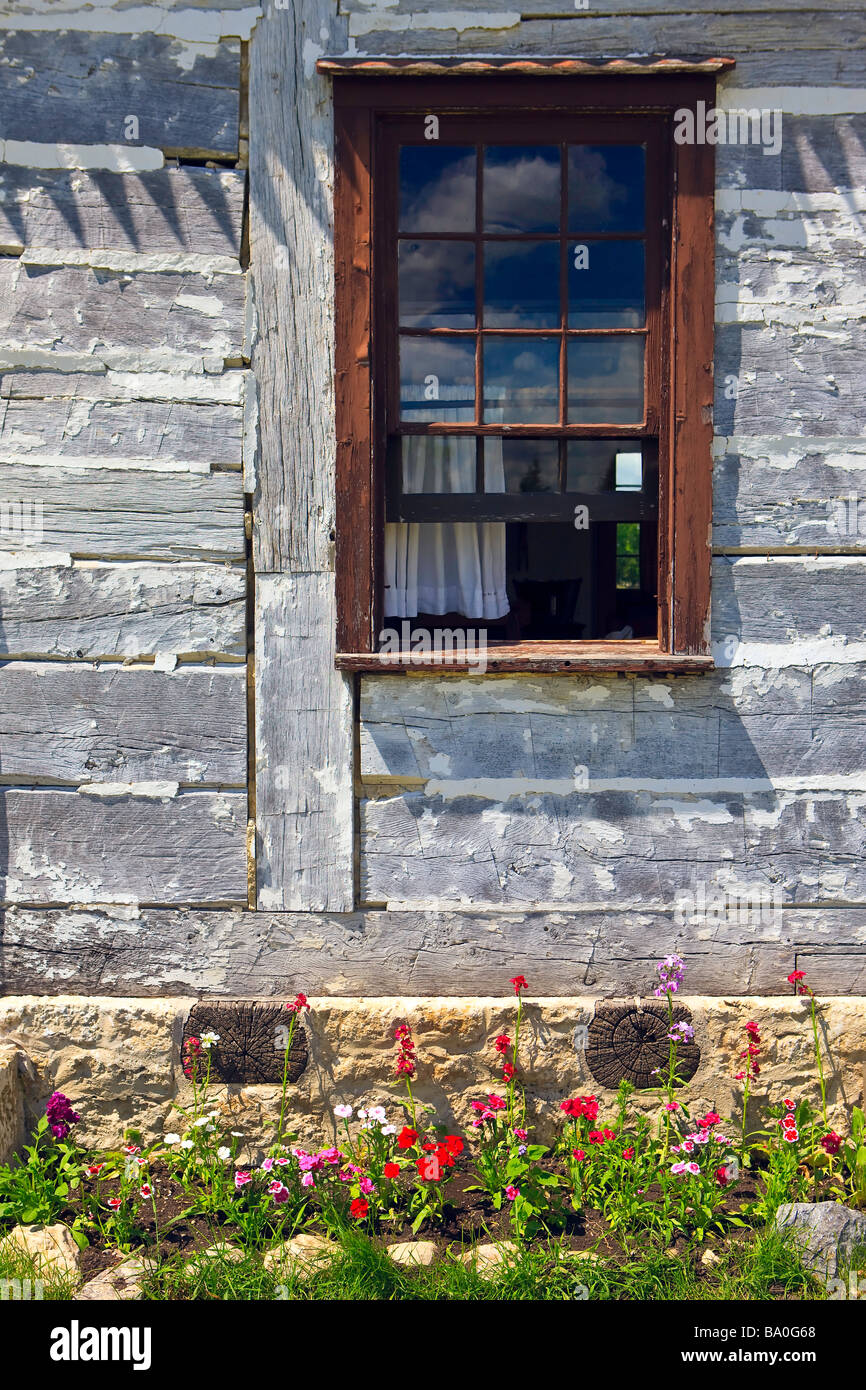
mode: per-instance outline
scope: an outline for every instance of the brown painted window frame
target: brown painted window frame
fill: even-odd
[[[335,181],[336,580],[337,615],[336,666],[349,671],[424,671],[422,655],[414,652],[405,667],[376,653],[375,640],[380,627],[385,502],[384,430],[385,372],[374,373],[377,345],[386,332],[376,304],[374,190],[376,149],[380,124],[397,115],[514,113],[524,108],[537,112],[663,118],[670,130],[669,187],[661,201],[672,207],[666,283],[662,288],[662,379],[659,385],[659,636],[651,641],[530,641],[487,648],[486,671],[680,671],[712,668],[709,641],[712,497],[714,262],[714,146],[675,144],[672,120],[677,109],[715,101],[715,75],[703,73],[592,76],[487,74],[426,76],[358,76],[349,71],[334,73]],[[464,669],[468,662],[435,655],[430,668]]]

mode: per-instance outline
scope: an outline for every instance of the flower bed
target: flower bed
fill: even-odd
[[[214,1033],[186,1039],[183,1062],[193,1095],[178,1130],[151,1142],[132,1129],[111,1152],[87,1152],[73,1138],[80,1117],[67,1097],[55,1091],[24,1158],[0,1170],[0,1225],[65,1222],[84,1251],[82,1269],[92,1275],[111,1264],[115,1252],[152,1251],[164,1258],[187,1257],[219,1241],[261,1254],[304,1229],[340,1238],[359,1231],[381,1246],[424,1237],[443,1255],[483,1241],[511,1242],[516,1249],[546,1248],[553,1239],[561,1252],[594,1252],[624,1266],[647,1244],[674,1252],[732,1251],[747,1233],[771,1223],[781,1203],[835,1199],[866,1208],[866,1128],[862,1111],[854,1107],[846,1137],[829,1128],[819,1005],[800,971],[788,979],[809,1000],[816,1083],[815,1098],[781,1096],[769,1106],[760,1129],[749,1132],[745,1116],[764,1048],[760,1028],[749,1021],[733,1067],[742,1092],[738,1115],[692,1114],[683,1098],[682,1051],[693,1042],[693,1026],[674,1017],[673,999],[682,985],[684,964],[674,955],[658,964],[655,994],[668,1007],[667,1060],[647,1092],[623,1082],[608,1114],[594,1094],[562,1097],[558,1138],[550,1145],[537,1142],[526,1102],[520,1040],[527,980],[514,976],[514,1025],[490,1040],[491,1086],[471,1101],[473,1120],[460,1134],[415,1097],[414,1084],[422,1066],[408,1020],[394,1032],[394,1098],[390,1105],[335,1106],[336,1131],[321,1148],[302,1149],[292,1134],[288,1060],[297,1023],[310,1006],[302,994],[289,1004],[279,1116],[266,1151],[250,1151],[241,1132],[229,1128],[212,1097],[211,1058],[220,1038]]]

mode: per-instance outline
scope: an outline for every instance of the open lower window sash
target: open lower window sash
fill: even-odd
[[[401,77],[337,76],[335,83],[335,223],[337,471],[336,519],[337,663],[347,669],[380,668],[374,639],[381,624],[385,504],[384,463],[388,443],[387,384],[381,371],[373,380],[371,349],[386,325],[373,294],[375,136],[385,112],[418,117],[431,110],[507,111],[520,104],[544,111],[665,115],[670,122],[676,109],[704,100],[711,106],[716,93],[713,75],[654,76],[525,78],[497,75],[481,83],[465,76],[406,83]],[[634,643],[631,657],[603,641],[566,644],[571,654],[550,656],[551,643],[521,642],[508,669],[532,669],[535,649],[540,669],[701,669],[711,664],[709,649],[713,314],[713,233],[714,147],[675,145],[671,137],[667,145],[674,201],[670,245],[670,290],[660,287],[662,346],[657,384],[660,475],[658,504],[659,600],[658,641]],[[483,426],[468,426],[467,433],[488,432]],[[598,436],[599,426],[579,431]]]

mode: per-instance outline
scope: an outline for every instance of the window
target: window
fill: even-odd
[[[385,635],[400,629],[437,651],[437,631],[484,633],[489,669],[671,668],[712,664],[707,654],[712,360],[712,147],[679,147],[673,140],[674,110],[713,95],[707,77],[572,78],[471,80],[453,75],[428,82],[350,74],[336,80],[337,494],[338,665],[376,668]]]

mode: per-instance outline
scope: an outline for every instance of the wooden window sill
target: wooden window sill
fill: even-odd
[[[480,674],[517,673],[522,672],[544,674],[593,672],[630,673],[692,673],[713,670],[714,661],[711,655],[664,652],[655,642],[625,641],[619,642],[526,643],[511,645],[489,645],[483,653],[454,654],[415,652],[393,653],[337,653],[335,659],[337,670],[385,674],[435,674],[445,672]],[[485,671],[478,671],[479,659],[483,654]]]

